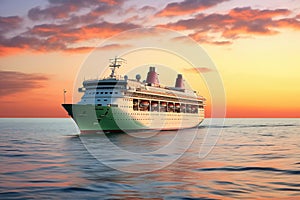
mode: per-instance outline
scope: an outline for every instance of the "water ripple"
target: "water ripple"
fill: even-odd
[[[216,199],[246,199],[250,197],[254,199],[300,199],[300,150],[299,141],[300,119],[226,119],[225,126],[208,126],[208,120],[202,124],[199,131],[200,133],[191,146],[177,161],[162,169],[148,173],[138,174],[126,173],[109,168],[93,157],[84,146],[73,122],[69,119],[0,119],[0,199],[119,199],[201,199],[205,200]],[[174,137],[175,132],[163,132],[163,136],[158,141],[151,137],[140,143],[126,138],[121,134],[115,134],[109,137],[122,147],[127,147],[139,149],[155,149],[168,143]],[[204,160],[198,157],[205,133],[208,128],[224,128],[223,133],[211,152]],[[103,153],[108,157],[108,161],[123,166],[124,162],[131,169],[144,166],[137,166],[137,160],[118,157],[109,149],[103,148]],[[162,160],[167,159],[175,154],[171,149],[167,154],[154,153],[148,158]],[[100,139],[99,135],[86,137],[91,140]],[[179,141],[177,148],[183,148]]]
[[[300,174],[300,170],[285,170],[269,167],[221,167],[217,168],[200,168],[197,170],[202,171],[231,171],[235,172],[244,171],[263,171],[276,172],[280,172],[280,173],[296,175]]]

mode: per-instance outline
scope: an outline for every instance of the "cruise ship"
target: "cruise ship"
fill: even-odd
[[[205,98],[195,91],[185,88],[182,74],[178,74],[173,87],[160,84],[159,77],[155,67],[149,65],[149,71],[145,80],[141,81],[141,75],[137,74],[135,78],[130,78],[126,75],[122,77],[116,74],[117,69],[123,66],[124,59],[120,58],[115,58],[110,60],[111,74],[107,77],[102,79],[84,80],[81,87],[77,91],[83,93],[80,101],[75,104],[61,104],[64,108],[73,119],[80,129],[81,133],[94,132],[121,132],[145,130],[174,130],[198,127],[200,123],[204,120]]]

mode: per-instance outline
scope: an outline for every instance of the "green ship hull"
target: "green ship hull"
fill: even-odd
[[[180,114],[175,113],[168,116],[167,117],[168,113],[151,112],[137,113],[133,112],[129,113],[117,107],[105,106],[101,106],[89,104],[61,104],[73,119],[82,133],[112,132],[128,132],[141,131],[164,130],[174,130],[198,127],[204,118],[199,119],[199,116],[192,114],[184,117]],[[195,121],[192,126],[187,124],[192,121],[191,120]],[[173,121],[174,117],[178,117],[177,121]],[[171,125],[165,122],[174,123]],[[158,121],[152,121],[156,119]]]
[[[124,131],[143,130],[148,128],[143,125],[135,120],[120,109],[116,107],[104,106],[90,105],[68,104],[62,104],[62,105],[68,113],[73,119],[79,128],[82,133],[91,132],[119,132]],[[123,119],[121,120],[115,120],[117,119]]]

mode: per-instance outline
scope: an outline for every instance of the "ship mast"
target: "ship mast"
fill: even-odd
[[[121,63],[125,62],[125,59],[115,57],[114,59],[110,59],[110,63],[112,63],[108,66],[112,69],[111,70],[110,78],[114,78],[116,77],[115,72],[116,68],[118,68],[123,64]]]

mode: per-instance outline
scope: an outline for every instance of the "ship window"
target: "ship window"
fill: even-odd
[[[105,92],[105,94],[108,94],[108,92]]]
[[[107,99],[104,99],[104,101],[107,101]]]
[[[103,94],[103,92],[100,93]]]
[[[112,94],[112,92],[109,93]]]
[[[99,94],[99,92],[96,92],[96,94]]]
[[[118,94],[118,92],[115,92],[115,94]]]
[[[100,99],[97,99],[97,101],[100,101]]]

